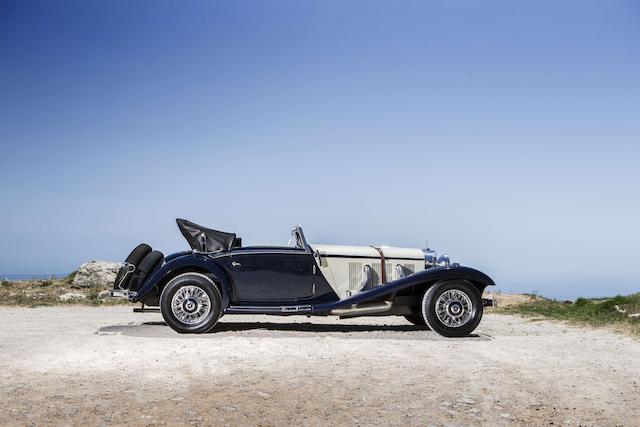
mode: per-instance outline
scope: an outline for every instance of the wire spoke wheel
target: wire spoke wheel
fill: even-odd
[[[445,325],[452,328],[457,328],[465,325],[473,318],[473,305],[469,296],[464,292],[458,289],[449,289],[441,294],[436,300],[435,309],[437,318]]]
[[[201,288],[197,286],[183,286],[176,291],[171,301],[171,309],[173,314],[179,321],[189,325],[193,325],[197,324],[206,318],[209,314],[211,310],[211,301],[208,294]]]

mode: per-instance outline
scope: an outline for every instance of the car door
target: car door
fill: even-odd
[[[233,283],[232,300],[237,303],[247,303],[261,305],[295,304],[313,297],[313,275],[315,271],[315,261],[312,255],[303,250],[290,250],[266,249],[258,251],[241,251],[235,252],[222,261],[223,267],[228,273]]]

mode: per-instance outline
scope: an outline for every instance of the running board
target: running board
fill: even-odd
[[[225,310],[225,314],[257,314],[280,315],[312,314],[312,305],[300,305],[298,306],[230,306]]]

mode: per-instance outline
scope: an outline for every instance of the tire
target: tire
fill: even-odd
[[[133,250],[126,259],[125,263],[133,265],[137,268],[146,255],[150,253],[152,249],[149,245],[145,244],[141,244],[134,248]],[[126,265],[121,267],[117,274],[116,278],[114,282],[114,289],[128,289],[128,285],[131,279],[132,274],[127,274],[130,268]]]
[[[430,329],[427,325],[426,321],[422,318],[422,314],[418,313],[419,314],[404,315],[405,319],[414,325],[419,326],[423,329]]]
[[[204,274],[193,272],[181,274],[170,280],[163,290],[160,299],[160,307],[162,315],[165,321],[171,328],[180,333],[205,333],[214,327],[222,313],[221,304],[221,294],[213,280]],[[208,309],[206,308],[208,300]]]
[[[464,281],[450,281],[435,284],[426,290],[422,300],[422,315],[430,329],[446,337],[459,337],[468,336],[478,326],[483,314],[483,306],[480,293],[474,286]],[[437,307],[439,312],[436,312]]]
[[[139,291],[150,273],[151,273],[162,263],[164,256],[160,251],[153,251],[146,255],[134,272],[129,283],[129,290],[133,292]]]

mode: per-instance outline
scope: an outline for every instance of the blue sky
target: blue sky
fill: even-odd
[[[0,274],[69,272],[88,259],[120,260],[141,240],[167,253],[187,247],[173,222],[176,216],[241,235],[246,243],[286,243],[291,225],[302,223],[309,239],[318,243],[423,246],[425,240],[463,263],[486,270],[504,290],[536,290],[562,298],[639,290],[640,192],[640,6],[634,1],[438,2],[401,2],[195,1],[189,2],[5,1],[0,4]]]

